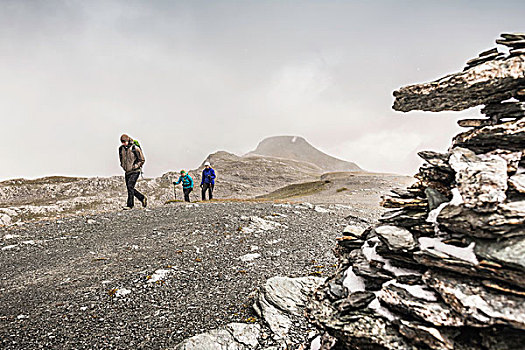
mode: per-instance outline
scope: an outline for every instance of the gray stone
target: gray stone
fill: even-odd
[[[494,60],[483,63],[460,73],[452,74],[432,82],[403,87],[394,92],[395,101],[393,106],[395,110],[406,112],[413,110],[434,111],[454,110],[458,111],[473,107],[490,102],[498,102],[511,98],[514,91],[522,87],[525,76],[525,57],[517,56],[502,60]]]
[[[259,324],[230,323],[225,328],[230,331],[236,341],[252,348],[256,348],[259,344],[258,339],[260,335],[261,330]]]
[[[490,260],[525,271],[525,236],[520,236],[497,241],[485,240],[476,240],[475,253],[485,259]]]
[[[488,103],[485,107],[481,109],[481,112],[489,117],[494,120],[497,120],[505,118],[520,118],[525,116],[525,103],[521,102],[513,101],[507,101],[509,102],[493,103]]]
[[[502,33],[500,36],[505,39],[512,41],[513,40],[525,40],[525,33]]]
[[[419,157],[420,157],[430,164],[437,167],[448,168],[449,168],[448,159],[450,154],[446,153],[442,153],[431,151],[421,151],[417,153]]]
[[[415,248],[417,244],[411,232],[404,228],[395,226],[386,225],[384,226],[375,227],[374,231],[387,245],[390,250],[397,251],[403,250],[407,251],[411,250]]]
[[[266,282],[261,288],[259,294],[257,307],[262,317],[276,336],[286,338],[292,326],[292,322],[289,315],[302,316],[305,305],[309,294],[326,280],[318,277],[305,277],[295,278],[281,277],[277,276],[269,279]]]
[[[511,188],[515,190],[520,193],[525,193],[525,173],[519,173],[521,174],[517,174],[510,177],[508,183],[510,188]]]
[[[430,349],[441,350],[445,349],[450,350],[457,349],[457,346],[453,340],[439,329],[418,323],[401,320],[399,328],[401,334],[417,343],[427,345]]]
[[[446,202],[450,200],[444,195],[440,192],[433,188],[429,187],[425,189],[425,194],[427,198],[428,206],[429,210],[433,210],[440,206],[441,204]]]
[[[470,67],[475,66],[488,61],[492,60],[497,57],[499,57],[502,55],[497,53],[491,53],[493,54],[488,54],[484,56],[479,56],[471,59],[466,62],[467,67]]]
[[[482,57],[494,54],[497,54],[498,53],[498,49],[496,47],[482,52],[479,54],[479,57]]]
[[[382,200],[380,205],[385,208],[427,208],[427,203],[424,199],[420,198],[406,198],[394,197],[386,195],[382,196]]]
[[[438,300],[437,295],[432,291],[424,289],[427,286],[411,286],[394,283],[385,283],[378,295],[380,301],[388,305],[388,307],[398,311],[403,314],[408,314],[416,318],[427,322],[436,326],[452,326],[457,327],[465,325],[465,320],[457,313],[444,303]]]
[[[524,228],[525,222],[525,201],[519,201],[501,204],[491,212],[479,212],[461,205],[459,206],[449,204],[442,209],[437,218],[437,222],[452,231],[461,233],[480,238],[496,238],[516,236],[525,234]]]
[[[288,313],[300,316],[307,300],[309,294],[314,289],[320,286],[325,280],[324,278],[314,277],[313,276],[296,278],[280,277],[279,276],[268,279],[262,289],[265,298],[273,305],[279,309]]]
[[[477,153],[484,153],[499,149],[522,152],[525,147],[525,118],[508,122],[492,126],[488,126],[477,129],[473,129],[457,135],[453,138],[453,147],[462,147],[470,149]]]
[[[376,297],[374,293],[363,291],[358,291],[352,293],[348,298],[341,302],[338,306],[338,310],[343,314],[359,309],[363,308],[370,304]]]
[[[339,341],[348,348],[367,349],[407,350],[411,349],[415,350],[418,348],[411,344],[387,321],[382,318],[363,315],[352,322],[339,323],[337,320],[327,322],[325,325],[328,329],[333,329],[338,336]]]
[[[472,151],[468,149],[458,147],[452,149],[449,161],[450,165],[456,172],[456,182],[466,207],[473,208],[480,208],[493,206],[503,202],[506,198],[507,182],[507,161],[501,157],[494,155],[477,155]]]
[[[477,282],[463,276],[458,279],[446,274],[428,271],[423,276],[424,282],[438,292],[446,303],[451,306],[454,310],[465,317],[469,317],[483,324],[490,325],[495,325],[499,324],[511,326],[515,328],[525,330],[525,303],[523,297],[502,294],[490,291]]]
[[[329,282],[328,285],[329,289],[329,293],[330,293],[334,300],[336,300],[344,298],[348,295],[348,291],[345,287],[340,284],[335,283],[333,282]]]
[[[523,349],[524,341],[525,341],[523,331],[512,329],[507,327],[503,329],[499,328],[491,329],[481,332],[482,342],[482,346],[488,350],[510,350]]]
[[[365,231],[365,230],[362,226],[352,225],[347,225],[343,231],[343,235],[348,236],[352,236],[357,238],[361,238]]]
[[[405,227],[409,227],[424,224],[428,213],[426,210],[420,210],[408,209],[404,208],[402,209],[398,209],[387,211],[383,215],[379,220],[381,223],[395,225]]]
[[[525,48],[525,40],[523,39],[517,39],[513,40],[507,39],[498,39],[497,38],[496,43],[499,44],[514,48]]]
[[[490,119],[465,119],[461,120],[458,120],[457,123],[460,127],[482,127],[492,125],[494,125],[494,121],[493,123]]]
[[[511,267],[507,268],[499,264],[490,261],[482,260],[476,266],[470,262],[454,258],[434,250],[427,250],[423,251],[418,251],[413,254],[413,258],[421,265],[450,271],[468,276],[473,275],[479,278],[485,278],[484,284],[492,289],[513,294],[520,295],[519,290],[525,288],[525,272]],[[507,286],[501,286],[493,280],[505,282]],[[517,286],[519,289],[511,288],[512,285]]]
[[[258,339],[260,335],[260,326],[255,324],[230,323],[223,328],[212,330],[208,332],[200,334],[185,340],[173,348],[176,350],[253,350],[258,348],[259,344]]]
[[[492,156],[492,155],[500,157],[504,159],[507,163],[507,171],[510,175],[510,173],[515,173],[518,169],[522,156],[522,152],[505,150],[499,150],[499,149],[487,153],[484,155],[488,156]]]
[[[259,310],[261,316],[274,334],[279,338],[283,338],[287,336],[292,326],[292,322],[288,316],[285,313],[274,306],[265,299],[262,293],[259,296],[257,307],[253,307]]]
[[[525,48],[514,48],[509,51],[509,57],[512,57],[521,55],[525,55]]]

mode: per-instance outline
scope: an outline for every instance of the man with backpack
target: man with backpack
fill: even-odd
[[[206,192],[208,189],[209,193],[209,199],[211,200],[213,197],[214,181],[216,177],[214,169],[213,169],[208,161],[204,162],[205,168],[203,169],[201,182],[200,186],[202,189],[202,201],[206,200]]]
[[[141,173],[142,166],[146,162],[140,146],[132,138],[125,134],[120,137],[121,145],[119,148],[119,157],[121,166],[125,172],[125,180],[128,194],[127,205],[122,209],[127,210],[134,208],[134,196],[141,202],[143,207],[147,207],[147,197],[134,188]]]
[[[187,174],[185,170],[181,170],[180,174],[181,174],[177,182],[173,182],[174,186],[182,182],[184,197],[185,202],[190,202],[190,198],[189,196],[193,189],[194,185],[194,184],[193,180],[189,174]]]

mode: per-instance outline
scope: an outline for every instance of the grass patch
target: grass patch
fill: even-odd
[[[169,200],[165,201],[164,205],[165,204],[178,203],[184,202],[183,200],[173,199],[174,200]]]
[[[326,181],[315,181],[313,182],[309,182],[289,185],[267,194],[256,197],[256,199],[275,200],[311,195],[322,191],[327,183]]]

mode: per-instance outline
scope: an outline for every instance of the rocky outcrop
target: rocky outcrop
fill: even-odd
[[[418,182],[404,190],[395,190],[383,198],[382,205],[391,209],[381,217],[378,224],[363,230],[345,230],[339,239],[336,251],[340,261],[337,271],[316,293],[309,305],[309,316],[330,335],[337,338],[335,348],[364,349],[474,349],[521,349],[525,338],[525,198],[523,190],[525,131],[520,94],[525,85],[525,57],[517,46],[525,43],[525,36],[502,35],[505,39],[497,43],[515,46],[507,57],[492,50],[469,62],[464,72],[453,74],[431,83],[410,86],[396,90],[394,108],[403,111],[418,109],[432,111],[459,110],[485,103],[483,122],[462,123],[474,128],[455,137],[449,150],[445,153],[427,151],[418,153],[425,162],[416,175]],[[501,100],[511,97],[520,99],[510,104]]]
[[[313,339],[317,334],[304,315],[304,310],[310,294],[323,283],[326,279],[312,276],[308,277],[291,278],[277,276],[270,279],[258,290],[253,307],[261,321],[262,326],[257,323],[252,324],[240,323],[231,323],[221,328],[212,330],[195,336],[185,340],[176,346],[173,350],[213,350],[217,349],[240,350],[281,350],[298,347],[304,349],[305,344]]]
[[[508,56],[499,53],[497,48],[492,50],[493,55],[483,53],[474,61],[470,62],[464,71],[449,75],[432,82],[403,87],[393,93],[395,98],[393,108],[398,111],[407,112],[412,110],[435,111],[453,110],[458,111],[483,104],[487,106],[494,104],[499,105],[503,101],[514,97],[522,101],[525,78],[525,53],[514,51]],[[497,40],[498,44],[510,46],[509,41],[505,40]],[[505,118],[512,115],[505,113]],[[520,39],[522,43],[525,39]]]

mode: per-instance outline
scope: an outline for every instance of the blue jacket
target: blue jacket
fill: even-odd
[[[182,182],[183,188],[193,188],[194,186],[193,180],[190,175],[186,174],[188,175],[180,176],[177,182],[174,182],[174,185],[176,185]]]
[[[205,183],[209,183],[214,184],[214,181],[216,177],[214,170],[215,169],[209,168],[204,168],[204,169],[202,173],[201,185]]]

